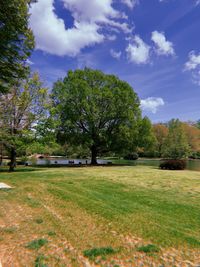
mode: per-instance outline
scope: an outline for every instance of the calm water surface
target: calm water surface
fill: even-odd
[[[74,164],[90,164],[90,159],[69,159],[60,157],[58,158],[50,158],[38,159],[33,162],[29,162],[29,164],[40,165],[57,165],[55,164],[63,165],[67,165],[71,163]],[[139,159],[135,161],[121,160],[108,160],[98,159],[98,163],[101,164],[108,164],[108,162],[116,163],[121,164],[125,164],[133,166],[139,165],[148,166],[153,166],[158,167],[160,163],[160,160],[154,159]],[[200,160],[188,160],[187,163],[187,169],[190,170],[200,171]]]
[[[133,161],[131,165],[138,165],[149,166],[153,166],[158,167],[160,163],[160,160],[154,159],[138,159],[137,161]],[[200,171],[200,160],[188,160],[187,163],[187,167],[185,168],[189,170]],[[130,162],[129,160],[127,163]]]

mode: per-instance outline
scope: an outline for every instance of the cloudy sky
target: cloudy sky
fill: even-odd
[[[69,69],[84,68],[85,66],[101,70],[107,73],[116,75],[130,83],[141,99],[141,105],[144,115],[148,115],[154,122],[166,121],[172,118],[178,118],[182,120],[196,120],[200,118],[200,0],[39,0],[38,3],[32,4],[31,10],[30,25],[33,30],[36,41],[36,48],[29,62],[33,70],[38,70],[50,88],[58,78],[64,77]]]

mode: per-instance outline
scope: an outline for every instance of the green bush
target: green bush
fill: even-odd
[[[159,169],[174,170],[184,170],[186,167],[186,161],[184,160],[178,160],[172,159],[170,160],[163,160],[165,161],[161,162],[159,167],[161,168]]]
[[[198,150],[197,152],[193,152],[190,156],[189,158],[194,159],[200,159],[200,153]]]

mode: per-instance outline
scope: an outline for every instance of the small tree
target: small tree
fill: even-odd
[[[184,131],[182,123],[177,119],[172,119],[169,123],[169,132],[166,138],[163,148],[163,156],[166,157],[174,159],[178,159],[185,158],[188,156],[190,150],[187,141]]]
[[[196,123],[196,126],[199,130],[200,128],[200,121],[199,119]]]
[[[146,152],[150,152],[155,146],[156,142],[156,139],[154,134],[153,129],[151,122],[148,117],[145,116],[141,121],[139,125],[138,145],[138,149],[144,153]]]
[[[162,124],[154,124],[153,127],[154,134],[156,139],[156,149],[160,157],[162,154],[163,146],[164,146],[166,138],[168,134],[168,129],[166,125]]]
[[[91,152],[91,164],[97,164],[97,155],[110,151],[130,151],[134,146],[138,131],[138,123],[140,119],[139,99],[128,83],[120,80],[115,75],[107,75],[99,71],[85,68],[84,70],[69,71],[67,76],[62,80],[59,81],[54,85],[52,97],[54,107],[53,112],[55,118],[60,121],[58,139],[64,142],[70,142],[71,144],[87,146]]]
[[[196,127],[194,126],[196,125],[192,125],[188,123],[182,123],[184,132],[188,143],[190,147],[192,152],[196,152],[200,151],[200,129]]]
[[[8,94],[4,95],[0,95],[0,123],[1,141],[10,153],[10,171],[14,170],[16,163],[17,150],[21,147],[24,147],[24,143],[27,143],[28,138],[30,141],[31,135],[30,130],[34,123],[37,123],[39,119],[44,115],[45,111],[44,107],[47,100],[47,89],[43,87],[38,75],[35,73],[24,81],[22,81],[12,88]]]

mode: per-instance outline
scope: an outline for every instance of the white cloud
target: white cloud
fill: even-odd
[[[198,5],[200,4],[200,0],[194,0],[197,6]],[[168,2],[168,0],[159,0],[159,2]]]
[[[128,47],[126,48],[127,56],[130,62],[133,62],[137,64],[144,64],[148,63],[149,60],[150,46],[148,46],[137,34],[134,38],[132,43],[129,43]]]
[[[131,9],[133,9],[137,3],[138,4],[139,4],[139,0],[121,0],[122,3],[126,5]]]
[[[200,70],[195,71],[197,72],[193,72],[192,77],[193,82],[198,85],[200,86]]]
[[[195,51],[191,51],[189,54],[189,60],[185,63],[184,70],[187,71],[191,71],[192,73],[192,78],[193,82],[199,85],[200,87],[200,53],[195,54]]]
[[[84,22],[97,24],[99,24],[97,23],[110,25],[111,27],[115,27],[120,29],[129,34],[130,30],[127,23],[122,22],[118,22],[114,19],[124,18],[125,19],[127,18],[125,14],[121,13],[113,8],[112,5],[112,1],[114,0],[92,0],[94,1],[88,0],[62,0],[66,9],[70,10],[72,15],[76,21],[81,22],[79,23]]]
[[[151,37],[151,39],[154,43],[156,47],[156,53],[159,55],[173,55],[175,54],[172,42],[166,40],[165,34],[163,32],[153,31]]]
[[[109,35],[105,37],[110,41],[113,41],[117,39],[117,36],[115,35]]]
[[[200,67],[200,53],[196,55],[195,52],[196,51],[191,51],[189,54],[189,59],[186,63],[185,66],[185,70],[193,70],[197,68],[198,67]]]
[[[64,8],[68,9],[74,19],[74,23],[73,28],[66,28],[64,21],[56,15],[54,8],[54,0],[41,0],[36,3],[32,4],[30,10],[31,15],[30,20],[30,25],[34,33],[36,41],[36,48],[49,53],[61,56],[64,55],[75,56],[85,47],[103,42],[106,38],[106,34],[102,34],[102,29],[106,26],[110,33],[114,30],[121,31],[130,34],[131,30],[126,22],[121,20],[126,20],[125,15],[116,10],[112,6],[112,0],[69,0],[62,0],[64,4]]]
[[[159,107],[164,106],[165,103],[163,99],[162,98],[150,97],[149,98],[141,100],[141,106],[142,110],[147,111],[149,111],[155,114],[158,110]]]
[[[111,56],[116,59],[120,59],[122,53],[120,52],[122,51],[118,51],[118,52],[112,49],[110,51]]]

